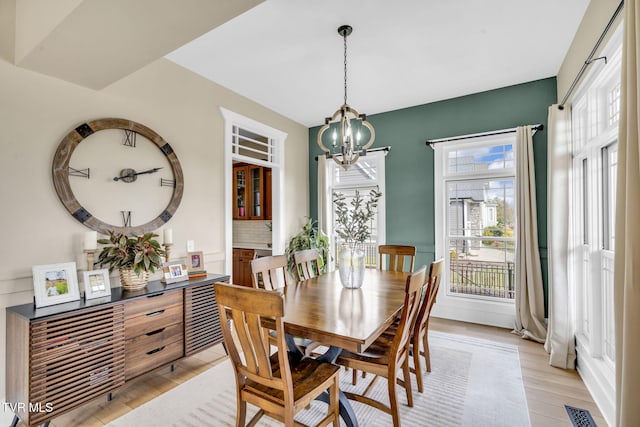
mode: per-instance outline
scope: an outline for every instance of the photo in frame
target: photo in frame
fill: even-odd
[[[165,263],[164,262],[162,270],[163,273],[162,282],[169,284],[188,280],[188,271],[187,266],[181,262],[178,261]]]
[[[85,271],[83,274],[85,294],[85,300],[99,298],[109,296],[111,295],[111,289],[108,269],[98,269],[100,270]]]
[[[37,308],[79,300],[80,296],[75,262],[33,266],[32,268],[34,284],[35,304]]]
[[[200,251],[196,252],[187,252],[187,267],[189,273],[205,273],[204,263],[204,259],[203,252]]]

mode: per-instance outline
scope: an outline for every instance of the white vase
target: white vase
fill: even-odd
[[[360,288],[363,284],[365,264],[365,252],[361,247],[344,244],[339,246],[338,259],[338,265],[341,282],[345,288],[356,289]]]

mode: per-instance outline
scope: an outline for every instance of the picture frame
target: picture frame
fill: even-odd
[[[85,300],[111,296],[111,289],[108,269],[98,269],[100,270],[83,271],[83,279],[85,294]]]
[[[187,265],[188,273],[199,273],[205,271],[204,264],[204,259],[203,252],[199,251],[194,252],[187,252]]]
[[[36,308],[44,307],[79,300],[80,296],[75,262],[62,263],[33,266],[32,269],[34,285],[35,303]]]
[[[188,280],[188,270],[186,265],[179,261],[175,261],[173,262],[168,262],[163,264],[162,273],[163,273],[162,282],[169,284]]]

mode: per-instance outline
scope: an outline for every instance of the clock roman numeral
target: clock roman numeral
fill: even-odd
[[[131,227],[131,211],[121,211],[123,223],[123,227]]]
[[[134,130],[123,129],[124,133],[124,137],[123,144],[125,146],[136,148],[136,138],[137,134]]]
[[[71,176],[79,177],[89,179],[90,177],[90,168],[82,169],[76,169],[69,166],[68,169],[68,175]]]
[[[161,183],[160,181],[161,188],[162,186],[174,188],[175,186],[175,180],[173,180],[161,178]]]

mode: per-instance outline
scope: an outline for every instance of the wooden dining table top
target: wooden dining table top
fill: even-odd
[[[362,352],[392,323],[401,310],[404,303],[406,279],[409,273],[382,271],[374,269],[365,269],[364,282],[360,289],[347,289],[342,286],[338,271],[328,273],[281,289],[285,296],[285,315],[284,320],[287,333],[316,341],[324,345],[335,346],[354,352]]]

